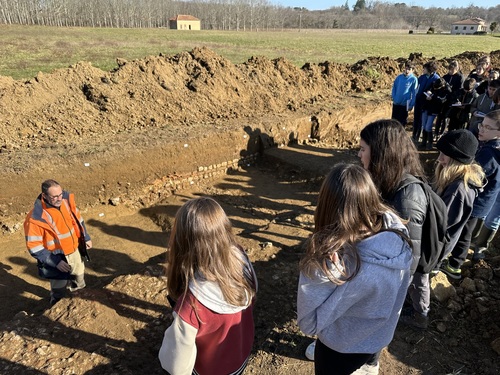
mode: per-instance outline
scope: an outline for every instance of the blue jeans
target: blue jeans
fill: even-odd
[[[493,206],[486,217],[482,219],[484,219],[484,226],[489,229],[497,231],[500,226],[500,193],[498,194],[497,195],[496,200]]]
[[[423,111],[422,114],[422,125],[423,131],[432,133],[434,120],[435,119],[437,115],[435,114],[431,114],[426,111]]]

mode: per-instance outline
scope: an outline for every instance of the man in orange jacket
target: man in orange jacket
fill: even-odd
[[[43,182],[41,186],[42,193],[38,196],[34,204],[34,208],[28,213],[24,223],[24,228],[27,248],[32,256],[37,259],[39,275],[44,278],[49,279],[51,287],[51,296],[50,301],[51,307],[66,295],[66,288],[72,292],[85,287],[84,273],[85,267],[78,249],[79,235],[84,234],[87,249],[92,248],[92,242],[85,228],[84,222],[76,206],[74,195],[62,189],[57,181],[50,179]]]

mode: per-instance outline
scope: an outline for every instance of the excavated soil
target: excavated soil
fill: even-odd
[[[285,60],[254,57],[237,66],[205,47],[173,56],[152,56],[132,61],[117,60],[117,68],[107,73],[85,62],[22,82],[0,76],[0,227],[0,294],[3,304],[0,314],[0,374],[162,374],[156,355],[164,332],[172,317],[166,298],[163,271],[167,238],[176,209],[190,196],[213,195],[227,210],[242,243],[254,263],[260,282],[256,312],[256,340],[248,374],[313,374],[313,364],[302,355],[311,339],[301,334],[295,323],[295,302],[301,244],[310,233],[315,200],[321,177],[335,161],[355,160],[358,130],[369,121],[390,115],[389,89],[404,60],[376,56],[351,65],[328,62],[297,67]],[[381,356],[381,374],[498,374],[500,347],[500,259],[495,249],[480,264],[467,263],[463,281],[449,283],[443,276],[436,279],[435,288],[445,286],[453,292],[445,299],[433,299],[430,329],[424,333],[398,326],[394,340]],[[54,178],[75,194],[94,242],[93,259],[87,266],[87,289],[72,294],[48,310],[48,283],[36,276],[36,265],[25,249],[22,222],[38,193],[41,180]],[[470,71],[481,52],[467,52],[455,57],[466,72]],[[436,153],[429,151],[421,156],[431,170]],[[493,65],[500,67],[500,50],[491,52]],[[411,55],[419,67],[425,61],[420,53]],[[437,61],[444,74],[447,60]]]

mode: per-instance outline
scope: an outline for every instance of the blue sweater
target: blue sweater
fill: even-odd
[[[476,162],[482,166],[487,178],[487,183],[484,188],[479,194],[474,202],[472,217],[481,218],[485,217],[489,212],[495,203],[497,195],[500,193],[500,140],[496,139],[480,143],[478,150],[475,157]]]
[[[299,281],[297,302],[298,324],[304,334],[315,335],[328,347],[342,353],[376,353],[391,342],[410,280],[410,267],[412,260],[412,251],[407,242],[394,232],[384,231],[365,239],[357,244],[361,265],[359,272],[353,279],[341,285],[334,284],[318,269],[312,279],[301,273]],[[407,234],[406,229],[397,217],[388,213],[385,218],[387,228],[397,229]],[[346,261],[348,270],[354,266]],[[331,265],[333,273],[335,268]]]
[[[407,76],[403,74],[398,75],[395,80],[392,88],[392,92],[391,96],[394,104],[407,106],[409,110],[414,107],[418,86],[418,81],[416,76],[411,73]]]

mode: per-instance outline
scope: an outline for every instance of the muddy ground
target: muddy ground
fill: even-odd
[[[328,62],[297,68],[285,60],[254,57],[238,66],[204,48],[172,56],[153,56],[134,61],[118,60],[116,69],[106,73],[85,62],[22,82],[0,76],[0,223],[1,227],[0,280],[0,374],[162,374],[156,357],[163,334],[171,319],[163,274],[167,238],[175,211],[186,199],[199,195],[213,195],[223,206],[231,218],[239,238],[254,263],[260,282],[256,312],[256,336],[254,350],[247,372],[255,374],[313,374],[313,365],[302,355],[311,339],[301,334],[295,323],[295,299],[301,244],[310,233],[316,196],[322,176],[334,162],[355,160],[358,130],[369,121],[390,115],[389,89],[404,59],[370,58],[351,65]],[[466,265],[465,279],[450,286],[445,277],[436,281],[455,293],[444,301],[433,300],[430,330],[421,332],[398,326],[394,340],[382,356],[380,374],[499,374],[500,332],[500,259],[494,250],[483,263]],[[72,294],[48,310],[48,283],[37,278],[35,262],[26,251],[21,224],[38,193],[41,180],[51,177],[59,180],[65,188],[75,193],[93,240],[92,261],[87,264],[87,289]],[[468,73],[481,52],[468,52],[456,57]],[[421,154],[430,171],[437,152]],[[494,66],[500,66],[500,50],[491,53]],[[425,61],[420,54],[413,55],[418,67]]]

